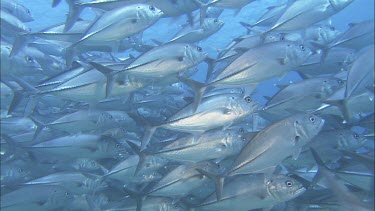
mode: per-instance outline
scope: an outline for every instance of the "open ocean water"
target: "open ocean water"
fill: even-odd
[[[257,210],[289,211],[312,210],[374,210],[374,0],[368,0],[78,0],[16,0],[1,0],[1,211],[78,210],[143,210],[147,211],[192,210],[238,211]]]

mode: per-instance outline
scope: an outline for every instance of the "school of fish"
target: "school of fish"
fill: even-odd
[[[238,211],[261,210],[283,211],[324,210],[374,210],[374,19],[349,24],[344,31],[336,30],[331,18],[351,4],[354,0],[293,0],[277,1],[260,16],[246,22],[232,23],[220,18],[223,11],[233,11],[233,16],[262,0],[52,0],[51,10],[62,4],[67,4],[69,9],[65,21],[35,32],[28,27],[36,19],[26,6],[11,0],[1,0],[1,211],[119,211],[123,210],[152,211]],[[226,48],[211,46],[215,54],[199,45],[212,35],[221,34],[224,24],[235,24],[247,33],[226,42]],[[176,34],[166,39],[157,34],[158,28],[175,26],[182,19],[184,23]],[[286,83],[281,81],[291,73],[296,79]],[[151,37],[144,38],[144,31],[155,29]],[[92,11],[92,19],[84,19],[82,13]],[[274,89],[274,93],[267,95],[263,94],[263,89]],[[162,20],[170,19],[169,25],[159,25]]]

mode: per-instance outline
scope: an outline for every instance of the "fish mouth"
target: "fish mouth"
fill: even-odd
[[[163,16],[164,14],[164,12],[160,10],[157,14],[160,16]]]
[[[298,189],[294,192],[295,196],[296,197],[297,197],[304,193],[307,189],[304,187],[302,187]]]
[[[319,125],[319,129],[321,129],[324,125],[325,121],[326,120],[322,119]]]

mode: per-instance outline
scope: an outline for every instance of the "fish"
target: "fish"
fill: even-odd
[[[266,105],[263,109],[267,111],[268,110],[281,110],[290,109],[298,111],[307,111],[320,106],[323,102],[340,89],[346,86],[346,82],[338,78],[330,77],[314,77],[316,78],[307,79],[300,82],[294,83],[289,85],[281,90],[277,93],[268,101]],[[294,108],[292,107],[297,106]]]
[[[265,44],[256,48],[249,49],[239,57],[231,63],[213,79],[212,79],[207,83],[212,86],[225,85],[239,86],[240,85],[255,85],[264,80],[274,77],[280,76],[302,63],[312,54],[311,50],[300,44],[286,41],[281,41],[279,42],[273,42]],[[276,51],[273,49],[281,49]],[[268,55],[265,57],[262,55]]]
[[[65,159],[79,158],[84,157],[95,159],[108,158],[119,158],[126,155],[126,148],[120,144],[117,140],[106,137],[102,137],[97,135],[85,134],[74,135],[61,137],[40,143],[29,146],[23,146],[24,149],[30,151],[34,153],[48,154],[56,157],[56,155],[64,156]],[[9,143],[12,143],[11,140],[8,139]]]
[[[198,162],[206,160],[226,158],[226,157],[235,155],[241,150],[246,140],[240,135],[240,131],[236,130],[229,130],[223,131],[219,130],[215,130],[204,133],[196,140],[193,135],[189,135],[176,140],[164,147],[155,154],[170,159],[180,161]]]
[[[1,9],[8,12],[23,22],[32,22],[34,19],[29,9],[28,9],[24,6],[18,3],[7,0],[3,0],[1,5]]]
[[[7,194],[1,196],[1,208],[4,209],[15,207],[29,206],[32,205],[42,208],[47,209],[55,209],[60,208],[67,204],[71,200],[73,196],[67,189],[61,186],[53,185],[39,185],[33,186],[25,187],[18,189]]]
[[[229,183],[229,181],[224,187],[223,198],[217,201],[214,195],[212,195],[196,207],[196,210],[230,210],[228,209],[244,210],[264,208],[271,208],[275,205],[283,201],[286,201],[299,196],[305,192],[306,188],[302,186],[302,184],[292,178],[282,175],[274,175],[268,178],[263,174],[256,175],[245,175],[236,178]]]
[[[116,53],[118,50],[117,43],[121,40],[129,36],[140,32],[144,30],[156,22],[163,14],[163,12],[157,8],[153,6],[145,4],[136,4],[114,9],[103,13],[85,32],[80,39],[68,48],[67,56],[74,52],[74,48],[84,45],[96,45],[99,43],[104,43],[112,47],[112,51],[113,49]],[[66,59],[69,61],[70,59]]]
[[[187,43],[194,43],[204,39],[215,33],[223,27],[224,23],[224,22],[216,18],[205,18],[199,26],[200,27],[189,27],[190,25],[185,26],[181,31],[174,36],[168,43],[174,43],[178,42]]]
[[[156,79],[164,78],[165,82],[163,83],[171,84],[178,81],[177,73],[197,65],[201,62],[206,59],[207,55],[200,46],[196,46],[192,44],[178,43],[171,43],[157,47],[156,47],[144,53],[131,63],[124,69],[116,71],[104,67],[93,62],[89,63],[94,66],[98,70],[106,75],[107,79],[106,86],[106,97],[110,96],[114,85],[113,76],[118,74],[118,77],[127,77],[127,75],[151,79],[158,78]],[[175,52],[172,54],[169,52]]]
[[[246,174],[258,172],[259,173],[265,173],[277,165],[283,160],[291,155],[295,159],[297,159],[304,145],[308,143],[315,135],[317,135],[324,125],[324,120],[321,118],[314,115],[304,114],[297,114],[284,119],[267,127],[256,135],[251,142],[246,145],[237,157],[231,168],[228,171],[228,175]],[[278,132],[273,131],[283,131],[284,135],[280,137]],[[272,154],[272,158],[273,159],[268,155]],[[284,142],[280,142],[281,139]]]
[[[302,29],[324,20],[330,17],[338,12],[342,10],[353,2],[352,0],[343,0],[335,1],[321,0],[315,1],[295,1],[288,5],[285,11],[275,23],[271,27],[269,30],[289,30]]]
[[[257,106],[256,102],[253,102],[251,98],[247,96],[246,97],[239,95],[219,95],[206,98],[206,100],[204,97],[202,102],[195,112],[193,103],[178,112],[171,117],[164,123],[160,125],[150,127],[145,133],[142,139],[141,150],[144,150],[149,142],[153,134],[157,128],[163,128],[171,130],[196,134],[202,133],[211,129],[222,127],[228,127],[241,119],[257,110]],[[220,121],[212,122],[212,119],[216,119],[220,117]]]
[[[22,186],[55,185],[62,186],[69,190],[72,194],[85,194],[95,192],[100,190],[106,187],[106,185],[102,183],[99,179],[100,177],[96,175],[87,173],[75,172],[58,172],[60,173],[52,174],[48,175],[41,178],[35,179],[21,184]]]

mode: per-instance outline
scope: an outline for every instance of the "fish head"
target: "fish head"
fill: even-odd
[[[202,27],[205,31],[216,31],[220,29],[224,24],[224,21],[220,20],[216,18],[205,18],[203,22]]]
[[[298,141],[300,140],[304,140],[308,141],[310,140],[316,135],[320,132],[323,127],[325,120],[322,118],[316,115],[310,114],[297,114],[293,116],[292,115],[291,119],[293,122],[293,126],[296,132],[296,138],[292,141],[297,142],[293,144],[299,145],[303,145],[305,143],[298,143]]]
[[[51,186],[50,189],[50,195],[47,203],[49,204],[53,204],[56,206],[57,204],[61,206],[65,205],[73,200],[74,196],[70,191],[65,188],[61,186]]]
[[[147,173],[143,173],[141,176],[141,182],[144,183],[152,182],[158,180],[159,180],[163,177],[162,176],[160,173],[156,172],[145,172]]]
[[[139,4],[137,7],[137,15],[140,20],[140,23],[147,24],[147,25],[151,24],[155,22],[163,16],[164,14],[161,10],[157,8],[152,5],[144,4]]]
[[[20,53],[14,57],[14,65],[16,65],[20,68],[21,67],[25,68],[29,68],[38,71],[42,71],[41,65],[38,62],[34,56],[29,54]]]
[[[102,170],[102,166],[99,163],[92,159],[86,158],[80,158],[82,159],[78,159],[75,161],[77,168],[77,170],[87,172],[98,171]]]
[[[252,98],[251,96],[242,94],[238,94],[240,95],[232,95],[230,99],[232,100],[230,101],[232,109],[240,115],[245,117],[247,115],[251,113],[253,113],[259,109],[259,103]]]
[[[326,44],[330,43],[338,37],[341,33],[341,32],[337,30],[334,26],[330,25],[320,25],[319,28],[318,32],[319,34],[319,38],[324,42],[321,44]]]
[[[287,34],[283,33],[275,32],[271,32],[269,33],[268,33],[264,35],[264,39],[263,41],[264,43],[268,43],[280,41],[285,39],[285,35]]]
[[[22,166],[16,165],[6,165],[4,163],[1,169],[1,183],[4,184],[23,182],[28,180],[31,176],[31,171],[30,171]]]
[[[306,189],[301,183],[294,179],[290,177],[283,175],[276,175],[272,176],[266,181],[266,185],[268,193],[276,200],[281,202],[290,200],[297,197],[302,194],[306,191]]]
[[[299,42],[285,42],[286,56],[286,61],[290,66],[295,67],[300,65],[304,63],[313,53],[313,51],[308,47],[304,44],[302,44]]]
[[[345,150],[355,150],[363,146],[367,140],[364,136],[354,132],[350,130],[347,130],[343,131],[338,131],[339,134],[338,145],[339,148]]]
[[[30,10],[25,7],[25,6],[18,4],[17,7],[18,10],[16,11],[19,11],[17,15],[15,15],[25,22],[30,22],[34,20],[34,18],[33,18],[31,13]]]
[[[276,37],[280,40],[276,40],[279,41],[286,41],[299,42],[303,42],[304,38],[302,33],[300,32],[282,32],[277,34],[280,34]]]
[[[102,145],[97,147],[103,152],[112,154],[113,157],[117,158],[121,158],[128,154],[128,153],[127,149],[125,145],[120,143],[117,139],[107,136],[102,135],[100,145]]]
[[[330,5],[334,8],[335,11],[339,11],[343,9],[353,2],[355,0],[329,0]]]
[[[340,89],[344,88],[346,86],[346,82],[345,81],[338,78],[333,77],[331,78],[327,78],[322,81],[322,83],[321,90],[324,95],[323,97],[325,98],[330,96],[334,93]]]
[[[222,142],[218,142],[220,151],[225,151],[229,153],[227,154],[237,153],[242,149],[246,141],[246,139],[243,135],[240,130],[236,129],[234,130],[229,130],[225,131],[225,135],[221,141]]]
[[[142,170],[145,170],[143,171],[148,172],[156,170],[165,166],[168,162],[168,160],[164,158],[157,156],[149,156],[147,157],[146,157],[144,165]]]
[[[186,44],[184,48],[184,55],[182,61],[186,61],[188,62],[193,66],[198,64],[207,58],[208,54],[204,51],[203,51],[202,47],[191,44]]]

